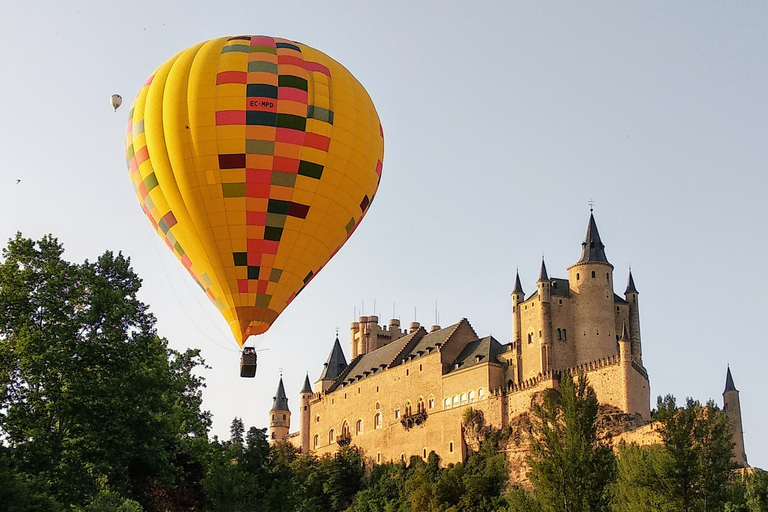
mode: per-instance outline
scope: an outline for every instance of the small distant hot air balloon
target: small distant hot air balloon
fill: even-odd
[[[135,100],[127,129],[127,156],[130,175],[143,210],[158,233],[227,321],[241,348],[249,336],[263,333],[348,239],[366,213],[379,185],[383,155],[383,133],[373,102],[358,81],[341,64],[309,46],[284,39],[261,36],[223,37],[198,44],[168,60],[148,79]]]
[[[111,104],[113,107],[115,111],[121,106],[122,102],[122,98],[121,96],[117,94],[113,94],[111,97]]]

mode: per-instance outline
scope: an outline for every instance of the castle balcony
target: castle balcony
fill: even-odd
[[[346,433],[347,434],[342,434],[341,436],[337,437],[336,442],[340,447],[348,446],[351,442],[351,438],[350,434]]]
[[[425,409],[414,414],[406,415],[401,418],[401,423],[405,430],[409,430],[415,426],[419,426],[423,424],[427,419],[428,415]]]

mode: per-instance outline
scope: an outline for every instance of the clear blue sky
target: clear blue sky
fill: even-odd
[[[768,468],[766,388],[768,294],[766,206],[768,155],[768,5],[764,2],[291,2],[107,2],[74,0],[66,2],[3,2],[0,6],[0,241],[20,230],[30,238],[53,232],[66,246],[66,257],[79,262],[109,249],[124,251],[146,283],[141,294],[157,317],[159,331],[177,348],[200,347],[209,364],[204,405],[214,413],[214,433],[226,436],[231,418],[241,416],[247,425],[265,426],[281,366],[291,406],[296,407],[305,372],[316,380],[338,329],[348,356],[349,323],[362,312],[434,324],[436,304],[442,326],[467,317],[477,332],[507,343],[511,337],[510,294],[518,266],[525,290],[533,290],[542,252],[551,276],[566,277],[565,267],[577,260],[588,217],[588,199],[594,199],[596,218],[621,294],[630,263],[640,295],[644,361],[651,378],[652,393],[720,400],[728,362],[741,395],[747,455],[752,464]],[[349,242],[258,343],[261,364],[256,380],[238,378],[239,357],[227,328],[151,230],[134,197],[124,161],[124,125],[134,96],[154,69],[178,51],[204,39],[235,34],[266,34],[305,42],[342,62],[366,87],[378,109],[385,132],[384,172],[379,192],[364,222]],[[113,114],[108,99],[114,92],[124,96],[124,108]]]

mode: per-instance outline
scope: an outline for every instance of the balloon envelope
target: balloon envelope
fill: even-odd
[[[117,94],[113,94],[111,97],[111,104],[115,111],[121,106],[122,102],[122,98],[121,96]]]
[[[344,67],[323,53],[301,43],[264,36],[223,37],[195,45],[164,63],[146,82],[134,102],[127,128],[127,157],[130,176],[144,212],[161,237],[224,316],[240,346],[251,335],[263,333],[336,252],[358,226],[375,195],[382,174],[383,134],[377,113],[366,91]]]

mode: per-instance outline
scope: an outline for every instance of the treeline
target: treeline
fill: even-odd
[[[513,433],[509,428],[499,430],[487,427],[480,412],[467,408],[463,424],[477,448],[462,464],[442,466],[434,453],[405,462],[372,464],[353,445],[323,458],[302,454],[287,444],[269,445],[264,429],[246,428],[238,418],[232,422],[230,440],[209,439],[210,415],[201,409],[204,383],[195,373],[205,365],[197,351],[173,352],[155,330],[155,320],[136,295],[142,283],[124,256],[107,252],[95,261],[73,264],[62,259],[63,248],[52,236],[35,241],[16,236],[4,249],[0,272],[0,511],[143,512],[253,512],[588,511],[768,511],[768,475],[736,472],[731,463],[732,446],[724,414],[712,403],[703,404],[690,400],[680,408],[670,396],[660,399],[653,418],[661,422],[662,444],[648,447],[621,446],[616,453],[597,434],[598,403],[585,378],[563,377],[559,392],[546,393],[531,413],[531,426],[525,436],[531,444],[529,483],[523,487],[510,482],[506,448]]]

